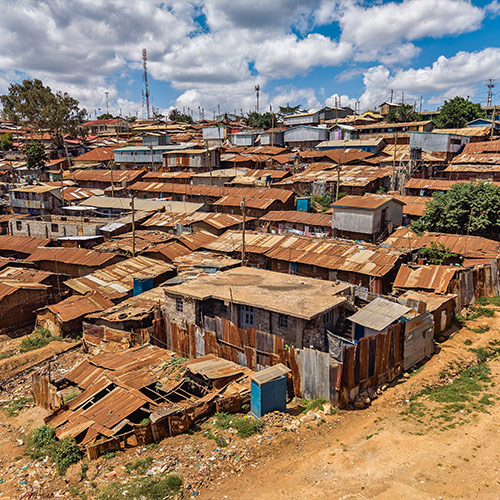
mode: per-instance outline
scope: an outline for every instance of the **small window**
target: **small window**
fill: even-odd
[[[299,274],[298,273],[298,263],[294,262],[290,262],[290,274],[295,275]]]
[[[176,301],[176,311],[182,313],[183,311],[183,299],[179,298],[177,298]]]
[[[51,231],[54,232],[58,232],[58,224],[51,224]]]
[[[323,323],[325,327],[331,325],[331,324],[333,320],[333,311],[331,310],[329,311],[323,315]]]
[[[288,328],[288,316],[284,314],[279,314],[278,319],[278,324],[280,328]]]
[[[23,230],[22,229],[22,222],[20,221],[16,221],[16,229],[19,231]]]

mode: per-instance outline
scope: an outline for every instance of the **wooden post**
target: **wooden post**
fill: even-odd
[[[337,179],[336,192],[336,196],[335,201],[338,201],[339,199],[340,178],[341,168],[340,163],[338,163],[337,166]]]
[[[133,195],[131,200],[132,216],[131,214],[132,222],[132,257],[135,257],[135,211],[134,202],[135,198]]]
[[[394,191],[396,186],[396,161],[397,141],[397,130],[395,130],[394,137],[394,144],[393,165],[393,169],[391,183],[391,190]]]
[[[493,107],[492,124],[491,129],[490,140],[493,140],[494,131],[496,120],[495,121],[496,110],[496,106]]]

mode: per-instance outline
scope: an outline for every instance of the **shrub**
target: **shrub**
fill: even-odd
[[[50,331],[45,328],[39,327],[31,334],[26,337],[21,341],[20,348],[21,353],[23,353],[34,350],[39,349],[47,345],[51,342],[55,340],[59,340],[59,338],[51,335]]]
[[[71,465],[80,461],[83,457],[83,453],[73,438],[69,437],[57,442],[52,457],[55,463],[59,474],[63,475],[69,467]]]
[[[178,497],[182,490],[182,479],[176,475],[162,475],[164,476],[138,478],[122,483],[115,482],[108,485],[101,489],[97,497],[98,500],[122,500],[125,498],[133,499],[134,498],[142,498],[146,500],[172,500]]]
[[[238,435],[243,438],[248,437],[255,433],[259,432],[264,427],[264,423],[261,419],[256,420],[249,416],[243,416],[233,415],[221,412],[217,412],[215,415],[215,426],[221,429],[227,429],[232,428],[236,430]]]
[[[32,402],[34,398],[26,397],[22,397],[6,402],[1,406],[2,410],[6,412],[9,417],[16,417],[19,413],[27,404]]]
[[[324,407],[324,404],[328,403],[327,402],[327,400],[322,398],[315,398],[317,399],[309,400],[311,401],[304,399],[301,401],[302,413],[306,413],[310,411],[313,411],[318,410],[323,411]]]

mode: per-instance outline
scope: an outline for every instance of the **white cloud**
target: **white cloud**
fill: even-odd
[[[365,86],[365,90],[359,100],[360,102],[360,107],[362,110],[376,107],[385,101],[389,99],[389,85],[390,71],[384,66],[380,65],[368,69],[363,75],[363,82]]]
[[[344,94],[342,96],[336,93],[329,97],[324,101],[326,106],[334,107],[336,103],[339,106],[348,106],[355,111],[356,107],[356,103],[357,99]]]
[[[321,105],[317,97],[314,89],[310,88],[296,88],[292,86],[285,86],[276,88],[277,93],[271,100],[274,110],[278,110],[280,106],[286,106],[290,105],[292,106],[301,105],[301,107],[311,110],[317,109],[321,107]]]

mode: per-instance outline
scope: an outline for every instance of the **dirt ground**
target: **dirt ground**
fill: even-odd
[[[152,461],[148,474],[161,470],[177,474],[185,480],[186,497],[211,500],[340,499],[500,499],[499,425],[500,399],[500,356],[487,361],[491,371],[488,387],[492,402],[466,417],[459,411],[450,420],[456,427],[438,419],[439,407],[431,405],[425,417],[407,412],[415,398],[425,386],[441,386],[450,382],[463,367],[476,364],[479,356],[470,350],[489,346],[491,341],[500,340],[500,309],[494,317],[471,321],[438,346],[439,352],[420,369],[389,387],[365,410],[306,416],[271,415],[263,432],[244,440],[225,431],[229,446],[221,448],[203,432],[210,427],[210,421],[194,434],[186,434],[162,441],[158,446],[133,449],[112,457],[102,457],[90,464],[87,478],[80,480],[79,465],[64,478],[58,477],[48,462],[36,463],[23,456],[26,433],[41,424],[47,412],[28,404],[16,417],[10,417],[0,410],[0,498],[76,498],[75,491],[94,499],[100,487],[114,481],[123,481],[131,478],[125,471],[125,464],[149,457]],[[61,373],[80,360],[83,355],[73,350],[58,355],[53,369]],[[5,384],[2,400],[13,391],[29,390],[28,377],[23,375]],[[24,496],[28,484],[39,484],[38,496]],[[300,418],[301,425],[289,426]],[[45,360],[47,352],[37,354]]]

